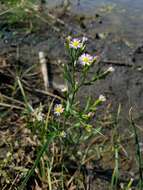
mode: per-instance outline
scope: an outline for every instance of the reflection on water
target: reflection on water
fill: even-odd
[[[47,5],[48,7],[52,7],[60,5],[65,1],[65,2],[70,1],[71,5],[71,12],[75,13],[80,15],[81,14],[85,16],[94,16],[97,14],[101,15],[103,20],[103,25],[101,26],[97,26],[100,31],[100,27],[107,32],[112,32],[117,33],[117,31],[126,38],[127,37],[128,38],[135,43],[139,43],[143,37],[143,0],[45,0],[47,1]]]

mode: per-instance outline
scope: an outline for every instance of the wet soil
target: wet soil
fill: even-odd
[[[127,38],[118,31],[114,31],[115,26],[113,22],[109,27],[109,19],[108,17],[97,14],[91,17],[86,17],[82,15],[74,15],[69,12],[63,13],[63,9],[58,8],[51,11],[55,16],[55,17],[49,25],[50,19],[46,13],[46,11],[41,14],[41,20],[37,21],[38,29],[34,32],[29,33],[24,31],[25,29],[20,28],[19,24],[14,26],[8,26],[3,19],[1,23],[0,56],[8,59],[15,58],[26,65],[38,64],[38,51],[44,51],[52,65],[52,71],[55,81],[59,81],[60,71],[60,64],[64,61],[66,56],[64,46],[65,37],[70,34],[74,36],[81,36],[85,35],[89,38],[88,47],[88,51],[92,52],[92,54],[97,54],[101,56],[101,62],[99,66],[103,69],[107,68],[111,66],[115,67],[115,72],[104,81],[100,81],[95,86],[89,87],[80,96],[86,96],[90,95],[96,98],[99,94],[103,94],[107,96],[109,102],[112,102],[113,106],[117,107],[121,103],[124,115],[127,119],[128,111],[132,106],[135,110],[136,118],[140,120],[142,118],[143,106],[142,100],[143,96],[142,90],[143,86],[142,72],[143,50],[143,44],[136,39],[139,37],[132,36],[133,40],[129,41],[130,36]],[[94,74],[94,70],[98,67],[95,65],[92,69],[91,75]]]

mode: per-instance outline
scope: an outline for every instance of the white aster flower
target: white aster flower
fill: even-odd
[[[61,137],[65,138],[67,135],[63,130],[60,134]]]
[[[34,110],[33,110],[32,114],[33,118],[33,122],[38,121],[43,121],[44,119],[44,114],[42,112],[42,107],[41,106],[39,107]]]
[[[79,60],[80,64],[85,66],[86,65],[91,65],[93,63],[94,59],[95,58],[87,53],[85,53],[83,54],[79,57]]]
[[[69,43],[71,40],[71,36],[69,36],[66,38]]]
[[[99,99],[101,102],[105,102],[106,101],[106,97],[102,95],[101,96],[100,94]]]
[[[86,115],[90,118],[92,117],[96,114],[94,112],[90,112]]]
[[[107,71],[108,72],[114,72],[115,70],[112,66],[108,68]]]
[[[54,114],[58,116],[60,116],[61,113],[63,113],[64,109],[62,105],[63,104],[56,104],[54,108]]]
[[[40,112],[40,113],[37,114],[37,119],[38,121],[42,121],[43,119],[44,114]]]
[[[61,88],[61,92],[67,92],[68,91],[68,87],[67,86],[63,86],[63,88]]]
[[[70,41],[69,46],[74,49],[78,49],[82,47],[83,45],[81,41],[79,39],[75,38],[74,39]]]
[[[82,43],[85,43],[88,39],[88,38],[84,36],[82,39]]]

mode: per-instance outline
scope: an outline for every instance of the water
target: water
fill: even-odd
[[[72,7],[74,11],[78,11],[79,12],[84,11],[85,13],[92,14],[94,13],[96,8],[99,7],[111,5],[115,5],[126,8],[128,11],[139,12],[141,13],[143,9],[143,0],[134,0],[136,1],[130,0],[71,0]],[[47,2],[48,6],[52,7],[57,5],[61,5],[62,4],[64,0],[47,0]]]
[[[104,49],[105,51],[105,60],[111,60],[120,62],[124,63],[135,64],[135,67],[139,65],[142,69],[143,52],[135,53],[138,48],[143,46],[143,0],[80,0],[82,1],[75,0],[71,0],[71,5],[70,14],[72,13],[80,16],[80,15],[84,16],[84,22],[86,26],[86,29],[80,28],[80,23],[76,22],[78,28],[79,28],[94,38],[91,42],[93,48],[99,44],[100,49]],[[111,78],[100,83],[94,88],[89,89],[85,89],[85,92],[81,94],[81,100],[83,95],[84,94],[88,93],[94,97],[96,96],[97,92],[106,95],[113,102],[118,104],[119,102],[122,104],[125,115],[128,115],[128,111],[131,107],[136,108],[137,118],[140,118],[140,114],[143,109],[143,101],[142,103],[143,96],[142,83],[143,85],[142,74],[142,70],[134,69],[126,67],[121,67],[117,64],[115,74],[112,75]],[[62,4],[63,0],[47,0],[48,7],[54,7]],[[108,36],[105,40],[98,41],[97,42],[95,37],[97,33],[104,33]],[[68,24],[68,19],[65,19],[69,26],[75,26],[72,28],[77,28],[71,21]],[[98,23],[98,18],[94,15],[98,15],[102,22],[102,24]],[[132,58],[137,60],[133,63]],[[100,45],[101,43],[103,48],[102,48]],[[103,41],[106,43],[102,44]],[[74,22],[74,18],[72,21]],[[143,119],[140,120],[143,121]]]
[[[103,27],[99,26],[97,30],[102,31],[116,33],[120,33],[119,35],[124,37],[122,38],[127,38],[127,42],[129,40],[131,44],[137,44],[141,42],[143,38],[143,0],[91,0],[71,0],[71,12],[78,15],[83,15],[88,17],[96,15],[97,13],[101,15],[103,19],[104,24]],[[47,0],[47,5],[48,7],[52,7],[57,6],[62,4],[64,0]],[[102,30],[99,29],[102,28]]]

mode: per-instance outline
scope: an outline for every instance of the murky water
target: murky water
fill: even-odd
[[[70,2],[72,5],[73,10],[75,10],[79,12],[84,11],[85,13],[92,14],[96,11],[94,10],[98,8],[96,7],[109,6],[117,6],[115,5],[126,8],[128,11],[131,10],[135,12],[142,12],[143,8],[143,1],[141,0],[134,0],[136,1],[130,0],[70,0]],[[68,0],[46,0],[49,7],[53,6],[60,5],[65,1],[66,2],[68,2]]]
[[[102,43],[102,41],[106,40],[102,47],[105,51],[105,60],[112,60],[114,64],[114,62],[118,61],[122,63],[126,63],[135,65],[135,67],[139,65],[142,67],[143,53],[140,49],[143,45],[143,0],[79,0],[71,0],[71,6],[70,12],[77,15],[82,15],[84,18],[84,22],[85,28],[80,27],[80,23],[77,23],[78,26],[74,25],[73,27],[71,21],[67,24],[73,28],[78,27],[79,28],[94,38],[90,43],[92,43],[92,50],[97,45]],[[131,106],[135,107],[137,111],[137,117],[140,117],[140,111],[143,110],[143,104],[141,100],[143,98],[142,87],[143,82],[142,79],[142,71],[126,67],[121,67],[117,64],[115,74],[112,75],[112,77],[96,86],[96,89],[86,89],[85,93],[89,92],[95,98],[97,88],[99,93],[100,92],[109,96],[109,99],[115,100],[115,104],[119,102],[123,104],[123,109],[127,115]],[[47,0],[48,7],[54,7],[60,5],[62,6],[63,0]],[[96,41],[96,34],[104,34],[108,37],[100,41]],[[96,15],[100,15],[97,20]],[[134,62],[132,61],[133,57],[136,61]],[[101,21],[99,24],[98,20],[99,19]],[[102,49],[101,45],[100,49]]]
[[[29,52],[32,50],[36,56],[40,50],[47,52],[51,60],[64,60],[65,56],[64,51],[64,39],[61,38],[62,34],[67,35],[81,35],[86,33],[87,37],[89,37],[89,42],[88,47],[91,53],[95,53],[98,52],[101,56],[104,63],[102,67],[115,66],[115,74],[111,75],[106,81],[102,81],[94,88],[85,89],[85,92],[81,93],[81,101],[83,95],[86,94],[96,97],[100,94],[104,94],[114,104],[122,103],[123,109],[127,113],[131,106],[135,107],[140,118],[140,112],[143,112],[143,78],[142,80],[143,69],[142,65],[143,61],[143,47],[143,36],[143,0],[80,0],[82,1],[75,0],[71,0],[71,4],[69,13],[67,9],[66,15],[62,14],[59,16],[57,12],[63,7],[63,0],[47,0],[46,8],[54,8],[52,13],[65,22],[64,27],[59,24],[56,25],[61,33],[55,32],[50,27],[38,35],[34,34],[30,35],[24,39],[23,44],[22,56],[27,59],[22,62],[28,62],[32,59],[32,55]],[[18,42],[18,38],[12,38],[7,40],[14,44]],[[59,82],[59,75],[55,75],[54,81]],[[127,65],[134,66],[136,68],[127,66]],[[10,37],[6,33],[6,37]],[[30,42],[32,46],[28,46]],[[29,58],[27,55],[27,50],[29,55]],[[138,70],[138,66],[142,67]],[[8,34],[12,32],[7,31]],[[122,64],[122,67],[118,62]],[[48,12],[47,9],[44,11]]]
[[[71,6],[70,5],[71,9],[69,10],[75,14],[87,16],[93,16],[97,14],[99,14],[103,17],[104,27],[105,32],[112,32],[117,33],[118,31],[121,35],[125,36],[135,44],[140,42],[143,36],[143,0],[134,0],[136,1],[130,0],[70,0]],[[68,0],[47,0],[47,7],[54,7],[59,5],[63,6],[63,2],[68,2]]]

